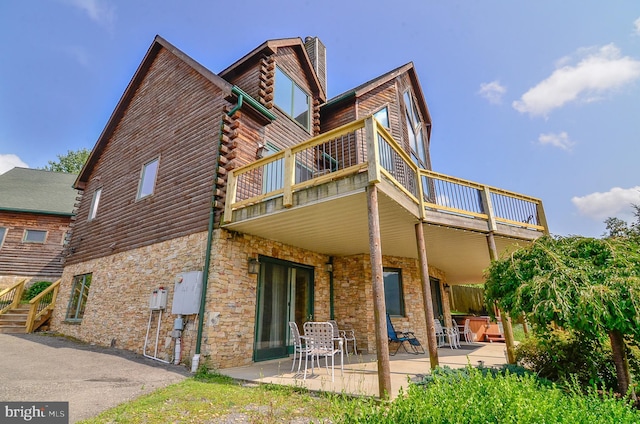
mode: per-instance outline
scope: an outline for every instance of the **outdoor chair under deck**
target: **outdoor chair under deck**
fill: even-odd
[[[471,343],[475,341],[475,335],[471,329],[470,326],[470,319],[466,318],[464,324],[463,335],[467,343]]]
[[[349,342],[353,343],[353,348],[354,354],[358,355],[357,354],[356,342],[355,331],[352,329],[339,329],[338,326],[337,321],[333,320],[328,320],[334,327],[334,338],[339,339],[337,338],[342,338],[344,341],[344,348],[348,357],[349,353],[348,346]]]
[[[332,381],[334,381],[335,354],[340,353],[341,357],[341,375],[344,371],[343,342],[340,337],[338,341],[338,348],[335,347],[335,342],[333,326],[330,322],[306,322],[304,325],[304,336],[309,344],[310,349],[305,358],[305,366],[304,379],[306,379],[308,364],[308,358],[311,357],[312,375],[314,371],[314,358],[318,359],[318,364],[321,356],[325,356],[325,366],[328,372],[328,358],[331,357],[332,364],[331,369]]]
[[[300,368],[302,361],[302,355],[305,354],[305,356],[309,353],[311,348],[307,341],[305,336],[301,336],[297,324],[292,321],[289,324],[291,335],[291,340],[294,344],[293,359],[292,367],[291,371],[293,372],[295,366],[296,360],[296,356],[298,361],[298,367],[297,372],[300,373]]]
[[[456,341],[456,337],[452,329],[442,326],[442,325],[439,319],[434,319],[435,331],[439,341],[438,344],[438,347],[442,347],[444,344],[444,339],[446,338],[448,342],[451,349],[456,349],[460,346]]]
[[[392,357],[398,352],[401,347],[404,348],[405,352],[413,354],[424,354],[425,351],[418,339],[415,336],[413,332],[396,332],[391,321],[389,314],[387,312],[387,330],[389,343],[398,343],[398,346],[392,354],[390,348],[389,353]],[[411,349],[411,351],[407,350],[404,342],[408,342]]]

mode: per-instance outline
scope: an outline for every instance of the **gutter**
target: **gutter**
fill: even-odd
[[[195,353],[192,360],[191,371],[194,374],[198,369],[200,360],[203,329],[204,323],[204,315],[206,307],[206,300],[210,267],[210,263],[215,216],[215,202],[216,182],[219,172],[219,161],[218,159],[214,173],[212,192],[209,217],[205,260],[203,268],[203,281],[201,299],[199,311]],[[231,116],[242,107],[245,100],[251,106],[272,122],[277,117],[274,115],[252,97],[238,87],[234,85],[231,91],[238,96],[238,101],[235,107],[226,114]],[[217,152],[219,158],[222,143],[223,127],[225,121],[221,121]]]
[[[6,208],[0,207],[0,211],[27,213],[60,216],[66,216],[70,217],[74,216],[74,213],[70,212],[48,211],[44,210],[28,209],[10,208]]]

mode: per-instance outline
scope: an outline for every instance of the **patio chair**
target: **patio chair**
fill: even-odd
[[[460,334],[457,323],[454,319],[451,319],[451,328],[449,329],[450,333],[450,335],[453,339],[454,348],[461,348],[460,341]]]
[[[445,332],[443,327],[438,319],[434,319],[435,333],[436,338],[437,342],[437,347],[441,347],[445,345],[446,332]]]
[[[344,347],[345,351],[349,356],[349,351],[348,346],[350,341],[353,345],[354,354],[358,355],[357,354],[356,342],[355,331],[352,329],[339,329],[338,326],[337,321],[333,320],[327,321],[334,325],[334,338],[342,338],[344,341]]]
[[[296,322],[290,321],[289,324],[291,336],[291,340],[294,344],[293,359],[292,367],[291,371],[293,372],[295,365],[297,356],[298,362],[298,367],[297,372],[299,373],[303,354],[307,355],[310,351],[311,347],[307,343],[306,337],[300,335],[298,327]]]
[[[408,353],[412,354],[425,353],[425,351],[423,347],[419,341],[415,336],[413,332],[396,332],[393,326],[392,322],[388,313],[387,314],[387,330],[389,343],[398,343],[398,346],[392,354],[390,348],[389,353],[392,357],[398,352],[401,347]],[[404,342],[408,342],[411,351],[407,350]]]
[[[332,381],[334,381],[335,355],[341,353],[341,373],[343,374],[344,370],[343,357],[343,342],[341,338],[337,340],[339,345],[336,349],[335,344],[333,325],[328,322],[307,322],[303,324],[305,336],[310,347],[305,359],[305,366],[304,379],[306,379],[308,364],[308,359],[311,355],[312,363],[312,375],[314,370],[314,358],[319,359],[323,355],[325,358],[325,365],[328,372],[328,358],[331,357],[332,366],[331,369]]]
[[[444,346],[445,337],[448,342],[451,349],[455,349],[459,347],[455,340],[455,335],[452,329],[442,326],[442,325],[439,319],[434,319],[435,328],[436,336],[438,339],[438,347]]]
[[[476,337],[470,327],[470,319],[466,318],[464,324],[463,335],[465,339],[466,343],[470,343],[474,342]]]

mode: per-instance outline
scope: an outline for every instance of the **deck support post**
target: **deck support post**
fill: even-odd
[[[511,321],[511,319],[505,311],[500,311],[500,318],[502,323],[507,353],[507,362],[510,364],[516,364],[515,349],[515,343]],[[495,242],[493,231],[492,231],[487,234],[487,239],[491,261],[498,260],[498,254]]]
[[[372,184],[367,187],[367,198],[370,256],[372,275],[372,291],[373,295],[377,361],[378,371],[379,395],[381,399],[389,399],[391,394],[391,383],[388,339],[386,325],[386,309],[384,293],[383,276],[383,269],[379,217],[377,186]]]
[[[418,222],[415,226],[416,240],[417,244],[419,264],[424,308],[427,332],[427,338],[430,361],[430,366],[433,371],[439,364],[437,348],[437,342],[435,334],[435,325],[430,281],[429,276],[425,241],[422,222]]]

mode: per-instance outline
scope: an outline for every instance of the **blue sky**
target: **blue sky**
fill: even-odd
[[[0,174],[15,166],[42,167],[70,149],[92,148],[156,33],[214,72],[219,72],[267,39],[318,36],[327,47],[328,93],[332,97],[410,61],[414,61],[433,120],[431,153],[434,171],[542,198],[552,234],[598,236],[604,232],[603,220],[610,215],[631,220],[631,203],[640,203],[640,2],[636,0],[598,1],[587,0],[485,1],[301,1],[247,1],[220,2],[199,0],[1,0],[0,13]]]

